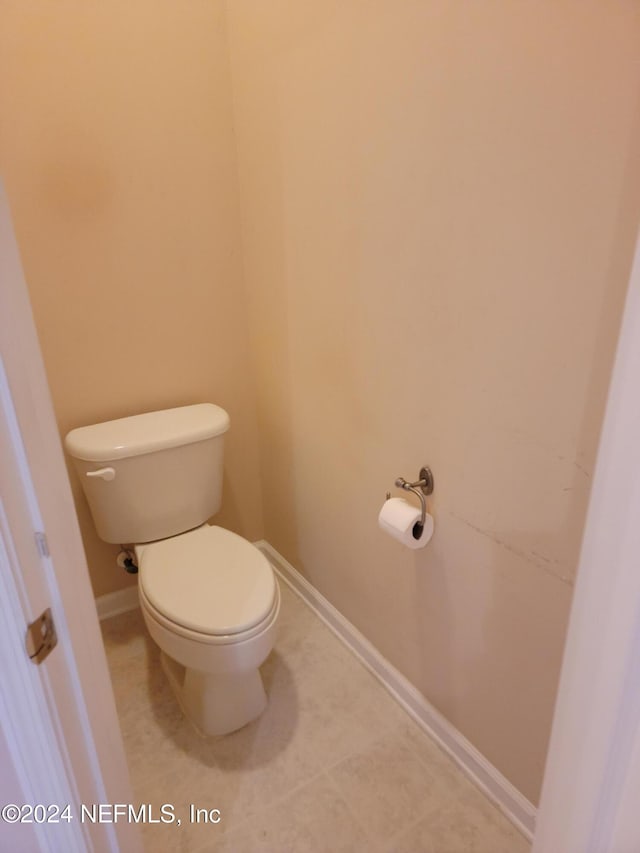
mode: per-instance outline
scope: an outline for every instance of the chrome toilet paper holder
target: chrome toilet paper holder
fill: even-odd
[[[415,523],[420,525],[420,531],[424,528],[426,517],[426,503],[425,496],[432,495],[434,488],[434,478],[431,470],[428,466],[424,466],[420,469],[419,478],[416,482],[409,482],[402,477],[398,477],[395,481],[395,486],[406,491],[410,491],[416,495],[420,500],[421,504],[421,517],[420,522]]]

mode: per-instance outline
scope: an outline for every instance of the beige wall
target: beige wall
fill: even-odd
[[[228,52],[223,3],[163,0],[105,3],[75,0],[59,3],[3,0],[0,6],[0,154],[61,434],[76,426],[147,410],[209,399],[227,408],[233,425],[227,440],[225,494],[219,521],[253,539],[262,535],[253,383],[249,373],[247,328],[242,296],[235,157],[231,113]],[[102,594],[136,581],[114,566],[115,548],[98,541],[74,476],[73,482],[95,594]]]
[[[640,181],[629,160],[640,148],[634,117],[640,82],[640,6],[630,3],[538,2],[319,2],[234,0],[229,6],[232,71],[241,181],[245,273],[251,302],[259,397],[266,535],[529,799],[538,798],[575,568],[604,401],[638,218]],[[377,530],[376,514],[398,474],[413,479],[424,462],[435,472],[436,535],[426,551],[409,552]]]

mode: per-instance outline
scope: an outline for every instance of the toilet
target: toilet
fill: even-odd
[[[123,418],[72,430],[65,438],[65,447],[80,478],[99,537],[108,543],[133,545],[138,569],[140,607],[149,633],[160,649],[163,668],[185,715],[203,735],[224,735],[242,727],[261,714],[267,701],[259,669],[273,648],[280,605],[279,589],[270,563],[256,547],[232,531],[206,523],[221,506],[224,436],[230,426],[227,411],[209,402]]]

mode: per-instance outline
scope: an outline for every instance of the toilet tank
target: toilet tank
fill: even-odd
[[[225,410],[213,404],[204,403],[133,416],[74,429],[65,437],[65,445],[80,479],[99,537],[106,542],[118,544],[142,543],[166,538],[191,529],[203,523],[218,511],[221,503],[224,435],[229,427],[229,417]]]

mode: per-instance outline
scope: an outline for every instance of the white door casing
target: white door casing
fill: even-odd
[[[638,805],[640,778],[640,240],[635,256],[604,421],[581,552],[533,849],[534,853],[636,853],[640,850],[640,816]]]
[[[132,796],[122,741],[84,553],[60,442],[4,189],[0,183],[0,456],[1,542],[3,617],[0,629],[3,671],[12,677],[0,680],[0,721],[21,789],[15,796],[57,797],[44,803],[62,805],[57,798],[70,797],[75,820],[79,803],[130,803]],[[138,828],[133,824],[82,824],[74,822],[63,841],[64,824],[34,829],[41,850],[142,851]],[[46,607],[52,608],[59,644],[39,667],[29,661],[24,644],[25,627]],[[49,554],[41,553],[33,533],[44,532]],[[18,829],[0,824],[13,838]]]
[[[60,668],[62,653],[51,659],[52,667],[32,664],[27,655],[25,645],[25,626],[36,618],[52,600],[50,586],[38,576],[48,574],[45,555],[39,551],[36,533],[43,527],[31,484],[3,364],[0,359],[0,470],[2,474],[0,502],[0,669],[2,673],[0,692],[0,715],[4,737],[11,764],[21,784],[1,805],[5,809],[38,804],[59,809],[45,813],[52,822],[38,823],[43,814],[36,814],[36,823],[9,824],[15,817],[15,810],[4,813],[0,827],[1,838],[11,826],[17,848],[27,850],[27,836],[35,835],[28,843],[35,849],[56,851],[66,849],[72,853],[81,853],[92,846],[87,826],[74,819],[78,811],[79,800],[64,738],[60,739],[61,726],[50,678],[65,678],[66,672]],[[54,606],[56,624],[61,608]],[[25,812],[22,818],[33,820],[33,816]],[[65,815],[64,810],[68,803],[72,808]]]

